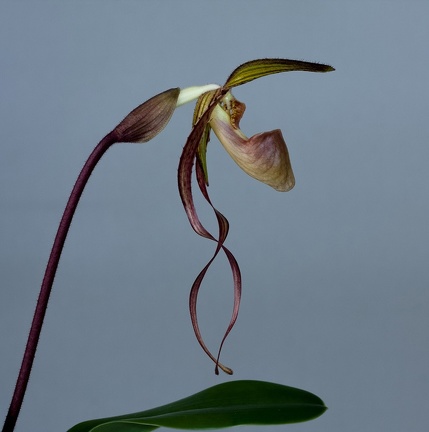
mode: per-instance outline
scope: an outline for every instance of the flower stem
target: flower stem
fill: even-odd
[[[78,177],[71,193],[58,228],[47,265],[41,287],[33,319],[15,389],[5,421],[2,432],[13,432],[22,404],[27,387],[46,311],[55,276],[60,258],[69,229],[76,209],[84,189],[95,167],[101,158],[111,145],[118,142],[118,133],[114,130],[104,137],[95,148],[85,163]]]

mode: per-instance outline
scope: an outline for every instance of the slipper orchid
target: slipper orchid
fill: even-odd
[[[179,163],[178,176],[179,192],[190,223],[196,233],[217,243],[213,256],[199,274],[191,288],[189,302],[192,325],[198,341],[205,352],[215,363],[215,373],[220,369],[231,375],[233,371],[219,362],[220,353],[225,339],[235,324],[238,314],[241,296],[241,278],[239,266],[232,253],[224,245],[229,229],[229,222],[212,204],[207,191],[208,181],[206,154],[211,129],[237,165],[249,175],[279,191],[289,191],[294,187],[295,181],[286,144],[279,129],[257,134],[249,138],[240,130],[239,123],[245,111],[245,104],[235,99],[230,89],[266,75],[290,71],[327,72],[334,70],[331,66],[287,59],[263,59],[248,62],[236,68],[222,87],[215,84],[181,89],[171,89],[152,98],[130,113],[114,130],[116,142],[145,142],[151,139],[163,129],[170,119],[175,108],[198,98],[193,119],[193,128],[184,147]],[[234,288],[234,303],[231,319],[222,340],[216,358],[207,348],[200,332],[197,317],[197,301],[199,289],[206,273],[211,264],[221,250],[226,254],[232,272]],[[217,237],[207,231],[200,221],[193,202],[191,181],[194,165],[197,183],[202,194],[214,210],[218,223],[219,230]]]
[[[233,159],[247,174],[279,191],[287,191],[293,188],[295,181],[286,144],[280,130],[257,134],[249,138],[239,129],[239,122],[245,110],[245,105],[234,98],[230,89],[266,75],[290,71],[329,72],[334,70],[331,66],[285,59],[263,59],[248,62],[237,68],[230,76],[222,87],[213,84],[206,86],[186,88],[180,91],[173,89],[159,95],[161,110],[144,109],[144,115],[140,119],[153,117],[152,123],[157,123],[150,134],[151,138],[162,129],[168,121],[174,108],[174,99],[177,107],[198,97],[193,120],[193,128],[184,147],[179,165],[178,174],[179,192],[190,223],[196,233],[217,243],[213,256],[199,274],[191,288],[189,301],[191,320],[198,341],[205,352],[216,364],[215,371],[217,375],[219,368],[230,375],[233,371],[219,362],[220,353],[225,339],[235,324],[238,314],[241,295],[241,278],[239,266],[233,255],[224,245],[229,229],[229,221],[212,205],[207,191],[208,181],[206,154],[211,129]],[[197,317],[197,301],[199,289],[206,273],[211,264],[221,250],[225,253],[231,267],[234,286],[234,303],[231,319],[222,340],[216,357],[207,349],[200,332]],[[202,224],[197,214],[193,201],[191,180],[194,164],[197,183],[202,194],[215,212],[219,229],[217,237],[208,232]]]

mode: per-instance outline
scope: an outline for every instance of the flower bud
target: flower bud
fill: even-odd
[[[143,143],[150,140],[162,131],[169,121],[176,107],[180,92],[180,88],[172,88],[157,95],[148,100],[136,108],[130,113],[125,118],[114,130],[118,135],[118,142]]]

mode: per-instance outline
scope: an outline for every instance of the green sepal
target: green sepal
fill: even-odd
[[[332,67],[327,65],[302,61],[285,59],[268,58],[266,59],[260,59],[247,62],[236,68],[231,74],[225,83],[224,88],[231,88],[241,85],[258,78],[272,74],[293,71],[322,72],[328,72],[336,70]]]
[[[208,122],[205,126],[204,131],[197,150],[197,154],[198,162],[201,165],[204,175],[205,184],[208,185],[208,172],[206,159],[207,147],[208,143],[210,140],[210,132],[211,128]],[[193,126],[194,126],[207,109],[212,101],[217,97],[219,97],[219,93],[216,89],[205,93],[198,98],[194,111],[193,118]]]

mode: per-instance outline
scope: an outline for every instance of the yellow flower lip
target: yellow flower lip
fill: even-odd
[[[256,134],[249,138],[239,129],[239,122],[245,110],[245,105],[234,98],[230,92],[225,97],[224,102],[214,108],[210,121],[210,125],[220,142],[231,157],[243,171],[252,177],[272,187],[278,191],[289,191],[295,186],[295,180],[290,161],[287,147],[280,129]]]

